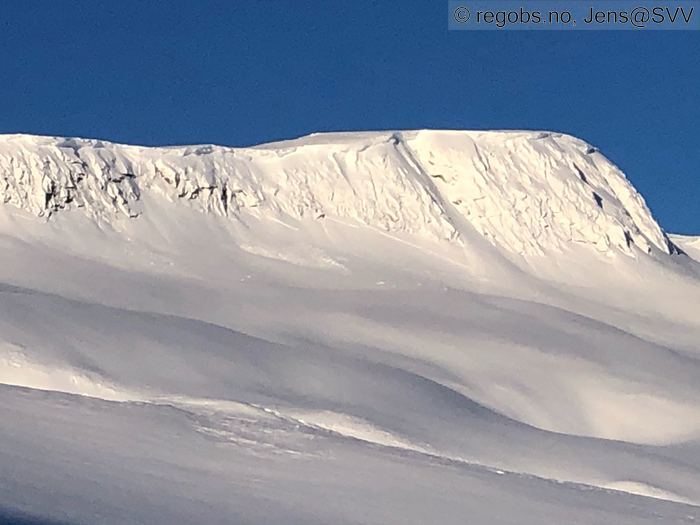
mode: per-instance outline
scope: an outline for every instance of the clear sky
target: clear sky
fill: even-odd
[[[92,137],[137,144],[213,143],[240,146],[327,130],[442,128],[472,129],[507,128],[546,129],[571,133],[592,142],[623,169],[642,194],[663,226],[672,232],[700,233],[700,32],[476,32],[447,30],[447,1],[298,0],[81,1],[6,0],[0,20],[0,131]]]

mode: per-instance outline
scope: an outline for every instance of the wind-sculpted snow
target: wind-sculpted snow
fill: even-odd
[[[700,370],[697,362],[663,354],[663,350],[603,326],[587,326],[588,340],[611,339],[604,347],[634,347],[642,364],[626,363],[610,355],[606,371],[594,369],[601,356],[585,354],[575,340],[565,348],[577,357],[551,356],[565,372],[566,382],[552,381],[561,398],[588,391],[578,402],[561,405],[561,399],[538,400],[534,391],[527,398],[545,415],[551,410],[559,421],[553,425],[564,436],[544,431],[517,420],[528,412],[512,408],[525,400],[502,388],[484,396],[491,382],[509,369],[504,355],[497,370],[488,370],[488,360],[474,356],[482,369],[478,375],[468,372],[475,366],[436,342],[433,357],[408,346],[403,353],[414,360],[413,366],[400,365],[402,360],[380,351],[370,353],[311,344],[276,344],[206,322],[145,312],[135,312],[76,301],[19,288],[0,296],[0,332],[14,344],[0,346],[0,383],[100,398],[172,406],[191,413],[199,432],[236,445],[288,450],[313,455],[315,447],[266,432],[290,432],[301,425],[308,432],[335,435],[381,446],[464,463],[472,463],[564,481],[606,486],[641,479],[651,488],[632,490],[646,495],[665,494],[668,500],[700,502],[700,473],[690,468],[675,468],[673,478],[666,473],[667,461],[652,444],[674,444],[700,438],[700,416],[691,406],[699,401],[692,384]],[[540,353],[517,349],[541,347],[546,355],[557,343],[561,312],[547,311],[552,327],[539,320],[539,335],[526,332],[507,300],[473,297],[464,315],[476,325],[464,329],[461,341],[474,346],[488,334],[491,341],[499,330],[513,362],[532,380],[526,364],[543,367]],[[649,378],[645,406],[624,400],[625,382],[639,381],[648,371],[647,362],[675,382],[662,399],[654,396],[659,387]],[[443,326],[445,334],[458,334],[461,329],[427,311],[432,326]],[[503,412],[511,412],[512,419],[469,398],[469,390]],[[364,342],[367,330],[361,318],[354,321],[357,342]],[[531,389],[551,395],[548,385],[529,384]],[[395,336],[385,328],[386,348],[391,350]],[[596,434],[626,441],[614,442],[581,436]],[[378,322],[400,327],[400,321],[387,322],[384,315],[372,316]],[[412,335],[419,345],[425,345],[425,336],[417,329]],[[498,344],[490,344],[489,354],[499,354]],[[569,415],[548,406],[565,407]],[[384,305],[381,309],[391,315],[394,309]],[[495,315],[501,319],[498,325],[490,325]],[[562,456],[568,458],[566,467],[560,466]],[[499,406],[498,395],[509,403]],[[410,321],[409,311],[400,316]],[[335,323],[325,320],[327,330]],[[431,370],[426,363],[440,366]]]
[[[675,249],[649,212],[643,200],[618,169],[590,145],[566,135],[528,132],[423,131],[394,133],[323,134],[255,148],[228,148],[212,146],[149,148],[120,145],[91,140],[6,135],[0,139],[0,200],[43,217],[78,208],[100,222],[113,223],[121,214],[133,218],[149,213],[148,198],[165,199],[244,222],[250,218],[322,220],[334,219],[441,241],[469,243],[464,229],[473,230],[507,252],[526,255],[559,253],[578,243],[604,253],[619,251],[629,254],[657,250],[668,253]]]

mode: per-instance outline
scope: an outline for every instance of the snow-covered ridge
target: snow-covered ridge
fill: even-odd
[[[317,134],[295,140],[249,148],[230,148],[211,145],[151,148],[121,145],[94,140],[12,135],[0,136],[0,201],[45,218],[69,210],[80,210],[94,219],[109,223],[121,216],[135,218],[148,212],[147,197],[166,199],[243,222],[248,217],[307,220],[335,219],[438,240],[465,242],[464,229],[473,229],[498,247],[520,254],[544,254],[563,251],[577,243],[605,253],[618,250],[633,256],[637,250],[671,252],[675,249],[639,195],[618,168],[587,143],[566,135],[541,132],[416,131]]]
[[[689,256],[695,260],[700,261],[700,236],[671,235],[670,238],[672,242]]]

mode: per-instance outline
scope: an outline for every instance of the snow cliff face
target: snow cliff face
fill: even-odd
[[[21,208],[41,217],[77,210],[107,224],[122,215],[138,220],[139,215],[148,213],[148,198],[165,199],[243,222],[248,217],[309,220],[331,219],[361,224],[385,231],[407,233],[439,241],[465,243],[465,229],[474,230],[496,246],[517,255],[544,255],[561,252],[577,244],[605,253],[673,252],[674,248],[639,195],[618,168],[587,143],[566,135],[531,132],[418,131],[394,133],[317,134],[291,141],[248,148],[205,146],[154,148],[119,145],[100,141],[12,135],[0,137],[0,202]]]

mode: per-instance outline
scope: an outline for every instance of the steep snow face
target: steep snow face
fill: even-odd
[[[428,175],[437,180],[436,184],[463,216],[469,220],[479,232],[494,243],[517,253],[540,254],[564,249],[573,242],[593,246],[599,251],[604,252],[617,249],[630,254],[635,246],[649,253],[655,248],[668,253],[671,248],[666,237],[642,199],[619,169],[589,144],[569,136],[546,133],[479,133],[423,132],[415,134],[410,143],[418,161]]]
[[[111,223],[123,215],[136,219],[147,212],[149,198],[169,200],[244,222],[246,218],[314,220],[331,219],[446,242],[467,244],[474,231],[510,254],[541,255],[562,252],[578,244],[603,253],[673,252],[674,247],[622,172],[590,145],[566,135],[530,132],[419,131],[415,132],[322,134],[251,148],[229,148],[210,146],[151,148],[118,145],[100,141],[12,135],[0,137],[0,201],[48,218],[57,212],[78,209],[100,222]]]

